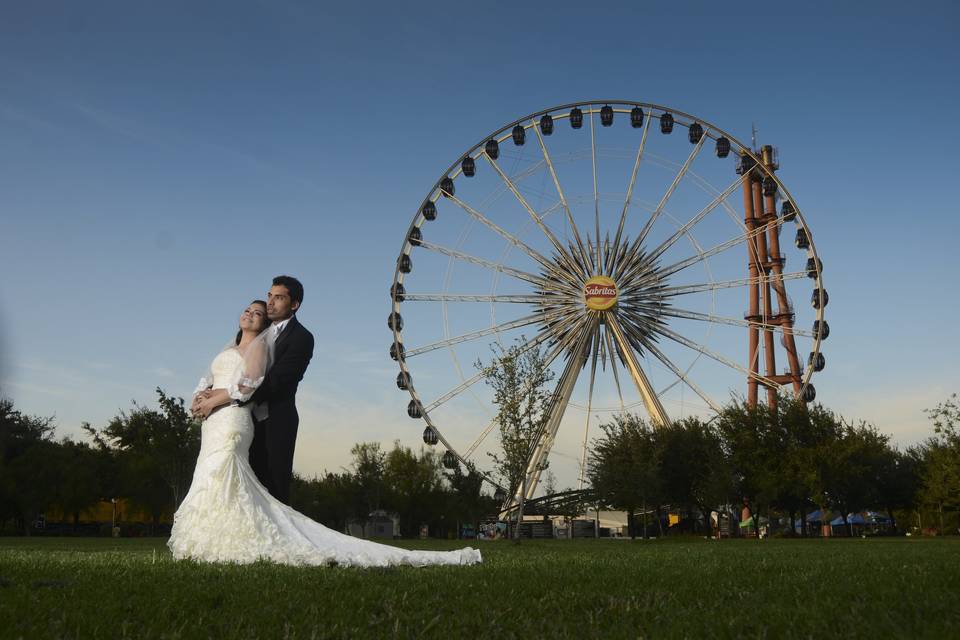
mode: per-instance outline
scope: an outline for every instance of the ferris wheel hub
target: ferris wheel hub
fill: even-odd
[[[618,296],[618,289],[615,281],[611,277],[599,275],[589,278],[584,284],[584,303],[587,308],[593,311],[606,311],[612,308],[617,304]]]

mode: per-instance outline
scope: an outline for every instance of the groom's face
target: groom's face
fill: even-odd
[[[282,285],[273,285],[267,295],[267,314],[269,319],[273,322],[277,322],[282,321],[292,316],[299,306],[299,303],[292,300],[288,289]]]

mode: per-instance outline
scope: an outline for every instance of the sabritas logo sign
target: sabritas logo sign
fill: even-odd
[[[617,301],[617,290],[615,282],[610,278],[606,276],[595,276],[588,279],[584,285],[584,297],[586,306],[591,310],[604,311],[613,307]]]

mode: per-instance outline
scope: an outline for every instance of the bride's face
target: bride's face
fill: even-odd
[[[267,326],[268,322],[266,308],[258,304],[251,304],[242,313],[240,319],[240,330],[246,330],[261,331]]]

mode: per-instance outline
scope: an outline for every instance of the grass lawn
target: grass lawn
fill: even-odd
[[[443,637],[449,638],[742,637],[878,638],[895,637],[960,638],[960,539],[874,539],[710,541],[696,539],[647,541],[607,540],[496,542],[478,543],[485,557],[482,566],[380,569],[298,568],[261,564],[249,566],[211,565],[171,561],[163,539],[0,538],[0,638],[206,638]],[[411,548],[451,549],[461,545],[439,541],[400,543]]]

